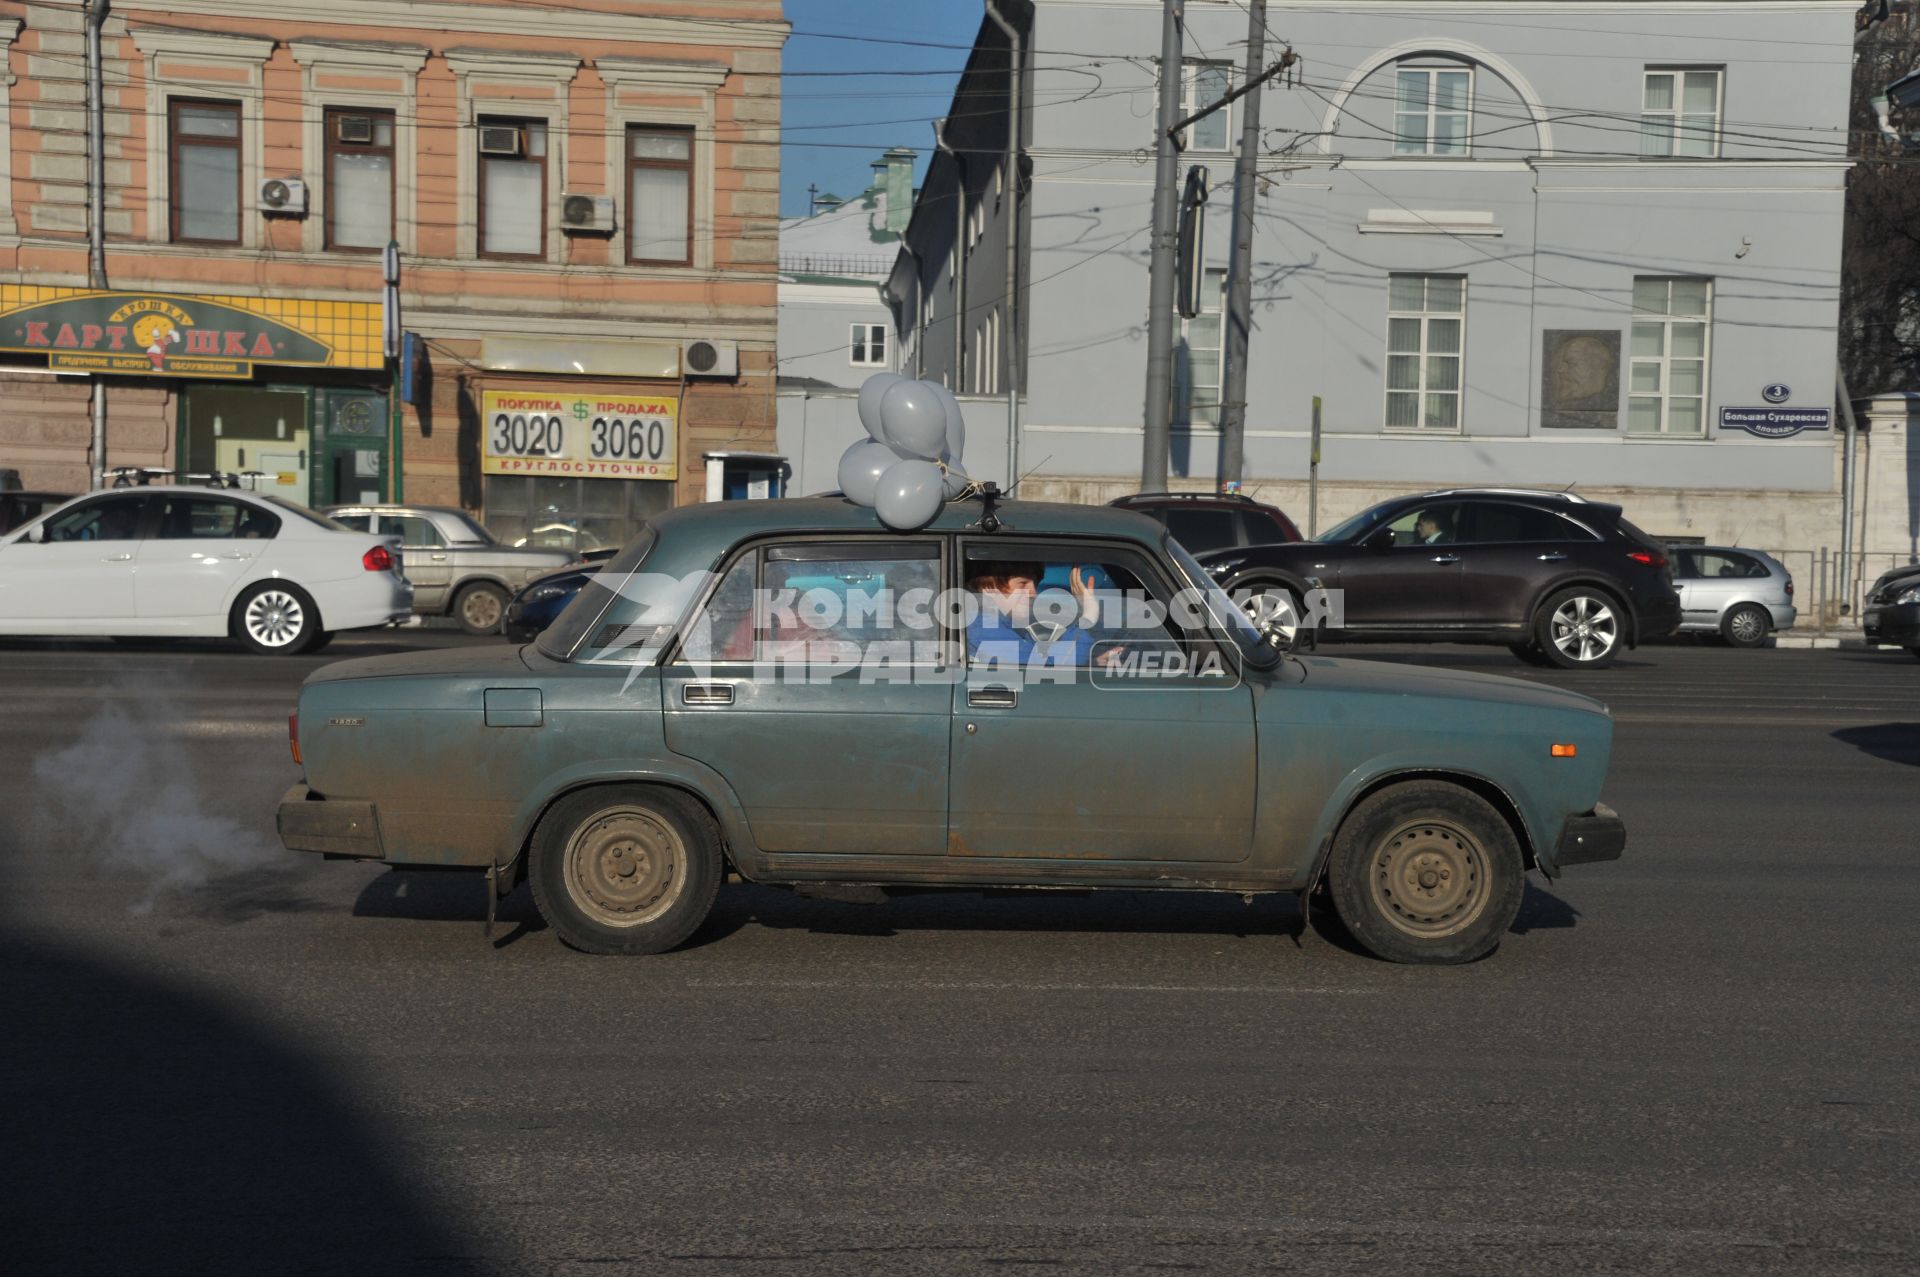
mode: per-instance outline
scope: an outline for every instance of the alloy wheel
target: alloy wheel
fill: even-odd
[[[269,589],[256,594],[247,604],[243,618],[243,624],[249,637],[262,646],[272,648],[283,648],[296,641],[305,628],[306,616],[300,600],[287,590]]]
[[[1550,624],[1550,639],[1558,650],[1570,659],[1584,663],[1602,659],[1612,652],[1619,639],[1618,621],[1613,610],[1605,601],[1590,595],[1581,594],[1568,599],[1554,611]]]

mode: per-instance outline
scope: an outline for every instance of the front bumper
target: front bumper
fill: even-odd
[[[1576,864],[1616,860],[1622,856],[1626,839],[1625,822],[1606,804],[1597,804],[1590,813],[1568,817],[1556,847],[1555,862],[1557,869]]]
[[[1868,605],[1863,614],[1863,636],[1871,642],[1911,647],[1920,646],[1920,604],[1901,604],[1897,605]]]
[[[376,812],[371,802],[330,800],[315,795],[305,783],[298,783],[287,789],[277,810],[276,825],[283,844],[290,850],[314,852],[330,856],[370,859],[385,859]]]

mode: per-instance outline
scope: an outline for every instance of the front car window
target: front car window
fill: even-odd
[[[1340,544],[1353,540],[1374,523],[1380,515],[1381,507],[1371,507],[1342,521],[1312,539],[1317,544]]]
[[[404,548],[442,548],[448,543],[433,521],[421,516],[384,514],[381,518],[382,532],[399,533]]]
[[[1391,520],[1388,526],[1394,547],[1456,544],[1465,539],[1465,507],[1459,502],[1449,501],[1419,505],[1406,510]]]
[[[676,601],[664,581],[655,581],[639,571],[658,538],[652,528],[645,528],[580,589],[573,600],[537,639],[537,650],[550,658],[563,661],[601,656],[619,660],[624,649],[612,646],[620,641],[624,629],[635,623],[631,618],[647,617],[672,607]],[[655,655],[668,635],[664,632],[649,636],[654,641],[646,648]],[[588,645],[589,639],[607,638],[612,641]],[[675,611],[666,628],[681,614]],[[643,652],[623,658],[636,660]],[[681,599],[682,608],[692,598]],[[612,625],[601,624],[606,617]]]
[[[1163,545],[1185,578],[1184,588],[1196,592],[1210,617],[1215,630],[1225,632],[1244,656],[1256,665],[1271,665],[1276,651],[1266,644],[1259,630],[1248,616],[1185,548],[1169,535]]]

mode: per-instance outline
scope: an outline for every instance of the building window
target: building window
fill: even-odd
[[[1461,401],[1465,278],[1460,276],[1390,274],[1385,426],[1396,429],[1459,429],[1462,420]]]
[[[1217,427],[1219,423],[1223,362],[1222,320],[1226,272],[1222,270],[1207,270],[1201,283],[1199,314],[1183,323],[1184,358],[1176,363],[1177,378],[1176,403],[1185,406],[1184,425]]]
[[[324,116],[326,189],[325,246],[328,250],[381,251],[394,237],[394,117],[391,112],[328,109]]]
[[[1719,121],[1722,98],[1723,75],[1719,69],[1650,68],[1645,72],[1641,121],[1641,155],[1657,157],[1713,157],[1719,154]]]
[[[852,324],[850,328],[850,362],[853,366],[868,367],[884,367],[887,363],[886,340],[887,327],[879,324]]]
[[[479,226],[481,256],[539,258],[546,254],[547,176],[547,127],[544,121],[482,118],[478,126],[480,195]]]
[[[241,114],[239,104],[174,100],[169,103],[170,237],[175,242],[234,244],[240,243],[241,179]]]
[[[1188,116],[1222,99],[1230,89],[1232,72],[1230,64],[1222,62],[1187,62],[1184,67],[1182,116]],[[1222,151],[1229,149],[1231,106],[1224,107],[1187,128],[1183,143],[1189,150]]]
[[[1704,434],[1711,317],[1711,280],[1698,278],[1637,277],[1634,282],[1628,427],[1630,433],[1691,436]]]
[[[629,234],[628,261],[635,264],[688,265],[692,262],[693,234],[692,176],[693,134],[691,128],[629,127],[628,132]]]
[[[1470,127],[1472,74],[1469,68],[1401,67],[1397,74],[1395,109],[1395,154],[1465,156],[1470,152]]]

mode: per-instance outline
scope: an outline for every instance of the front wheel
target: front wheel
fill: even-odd
[[[1242,595],[1242,607],[1259,633],[1277,636],[1282,645],[1290,648],[1296,640],[1301,624],[1302,608],[1298,599],[1289,588],[1277,585],[1257,585],[1248,588]]]
[[[487,583],[477,583],[463,588],[455,599],[454,614],[465,632],[478,636],[491,635],[499,632],[508,603],[507,595],[500,587]]]
[[[302,589],[282,581],[270,580],[256,583],[244,590],[236,602],[230,618],[230,630],[242,646],[257,654],[298,654],[309,650],[323,632],[317,607]]]
[[[1548,599],[1535,618],[1534,643],[1551,665],[1565,669],[1598,669],[1612,664],[1624,636],[1625,616],[1619,604],[1607,594],[1583,586],[1562,590]]]
[[[1722,622],[1722,635],[1727,643],[1734,647],[1751,648],[1762,646],[1771,629],[1769,614],[1757,605],[1743,604],[1731,610]]]
[[[1392,962],[1446,965],[1471,961],[1493,951],[1517,914],[1524,889],[1524,860],[1511,826],[1488,802],[1467,789],[1442,781],[1416,781],[1394,785],[1368,796],[1347,816],[1336,838],[1327,872],[1335,909],[1351,935],[1373,954]]]
[[[629,785],[583,790],[562,798],[542,819],[533,839],[529,875],[537,909],[568,946],[587,953],[632,955],[664,952],[684,942],[709,914],[724,872],[720,833],[711,815],[694,801],[669,790]]]

